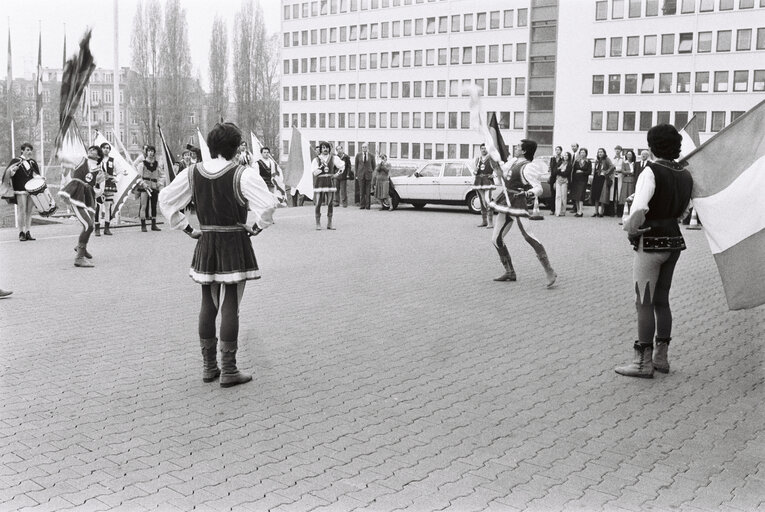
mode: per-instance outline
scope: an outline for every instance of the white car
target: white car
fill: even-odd
[[[390,178],[393,188],[391,195],[394,209],[401,203],[409,203],[419,210],[429,203],[435,204],[466,205],[471,212],[480,214],[480,200],[473,189],[474,177],[472,169],[472,162],[468,160],[440,160],[427,162],[410,175]]]

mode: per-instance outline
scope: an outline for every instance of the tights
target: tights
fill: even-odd
[[[239,305],[245,286],[245,282],[228,284],[213,283],[209,285],[202,285],[202,299],[199,317],[199,338],[204,339],[216,338],[216,318],[220,309],[221,317],[220,340],[229,342],[238,340],[239,322]]]
[[[680,255],[680,251],[643,252],[642,246],[635,254],[633,266],[633,279],[635,284],[638,333],[638,342],[642,345],[653,345],[654,333],[657,338],[666,339],[671,338],[672,322],[672,316],[669,301],[669,294],[675,267]]]
[[[530,224],[525,225],[521,217],[516,217],[503,213],[498,213],[496,219],[492,236],[492,241],[497,249],[505,245],[503,240],[509,231],[513,224],[514,218],[517,218],[519,228],[526,242],[530,244],[537,254],[544,253],[545,249],[541,243],[533,234],[530,228]]]
[[[72,204],[73,211],[77,219],[83,227],[77,242],[83,246],[86,246],[94,229],[94,220],[93,215],[89,210]]]
[[[334,193],[330,192],[320,192],[322,193],[317,193],[317,197],[315,199],[315,215],[317,219],[320,218],[322,205],[326,202],[327,206],[327,217],[331,219],[333,215],[333,203]]]
[[[157,204],[159,192],[158,190],[152,190],[151,195],[146,191],[142,191],[140,197],[140,202],[139,215],[141,219],[145,220],[148,218],[155,219],[157,215]]]

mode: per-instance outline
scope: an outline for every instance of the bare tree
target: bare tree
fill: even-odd
[[[264,144],[270,147],[272,153],[278,161],[279,151],[279,117],[280,113],[279,104],[279,42],[278,35],[273,35],[265,44],[263,51],[259,54],[258,75],[260,97],[259,101],[261,116],[261,122],[260,127]]]
[[[234,59],[233,68],[236,79],[234,85],[234,94],[237,107],[237,119],[240,126],[245,132],[249,130],[257,130],[260,124],[259,107],[259,83],[257,75],[257,69],[259,58],[265,45],[265,29],[262,10],[259,3],[255,3],[251,0],[242,0],[242,8],[237,14],[234,26]]]
[[[210,105],[213,114],[216,120],[226,116],[229,102],[228,91],[228,31],[225,21],[216,14],[213,23],[209,55],[210,87]]]
[[[182,142],[185,134],[189,132],[192,128],[189,114],[196,109],[196,105],[189,101],[190,84],[192,80],[190,51],[188,39],[188,29],[185,10],[181,6],[180,0],[166,0],[162,43],[161,76],[161,116],[163,128],[168,144],[172,147],[178,147]]]
[[[158,0],[147,0],[146,4],[139,0],[133,22],[133,30],[131,35],[132,67],[137,73],[131,73],[128,82],[128,94],[131,105],[134,105],[135,113],[143,126],[143,134],[146,141],[154,144],[156,132],[156,124],[158,117],[158,87],[160,75],[159,62],[162,20],[161,6]]]

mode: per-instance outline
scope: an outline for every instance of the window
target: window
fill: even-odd
[[[745,111],[731,111],[731,115],[730,122],[732,123],[735,121],[745,113]]]
[[[604,94],[604,75],[593,75],[592,84],[592,94]]]
[[[461,112],[460,115],[460,128],[463,129],[470,129],[470,113],[468,112]]]
[[[714,75],[714,92],[728,92],[728,71],[716,71]]]
[[[485,63],[486,61],[486,47],[484,46],[477,46],[475,49],[475,62],[478,63]]]
[[[438,65],[447,65],[447,49],[445,48],[439,48],[438,51]]]
[[[692,113],[696,118],[696,124],[700,132],[705,132],[707,129],[707,125],[706,121],[707,117],[707,112],[702,112],[696,111]]]
[[[720,11],[731,10],[733,9],[733,4],[734,4],[733,0],[720,0],[720,4],[719,9]]]
[[[525,94],[525,77],[516,77],[515,80],[515,95],[520,96],[526,95]]]
[[[759,92],[765,91],[765,70],[754,70],[753,75],[753,85],[752,90]]]
[[[446,113],[444,112],[437,112],[436,115],[436,128],[439,129],[444,129],[445,127]]]
[[[606,118],[606,131],[618,131],[618,123],[619,111],[608,111]]]
[[[624,16],[624,0],[612,0],[612,19],[622,19]]]
[[[607,19],[608,4],[607,0],[598,0],[596,2],[595,17],[596,21],[605,20]]]
[[[648,74],[642,74],[641,89],[641,93],[654,93],[654,87],[655,75],[652,73]]]
[[[606,51],[606,38],[599,38],[594,40],[594,50],[593,57],[605,57]]]
[[[436,31],[436,18],[434,17],[430,17],[432,18],[427,18],[426,31],[427,34],[434,34]]]
[[[659,93],[671,93],[672,85],[672,73],[659,73]]]
[[[754,0],[739,0],[739,9],[746,9],[753,8],[754,6]],[[733,120],[732,118],[731,123]]]
[[[716,51],[721,52],[726,52],[731,50],[731,43],[732,31],[728,30],[723,31],[717,31],[717,44]]]
[[[485,30],[487,26],[487,16],[485,12],[481,12],[483,13],[478,13],[476,16],[476,30]]]
[[[502,78],[501,87],[501,93],[503,96],[507,96],[511,95],[511,87],[512,79],[508,78]]]
[[[725,124],[725,111],[713,111],[711,118],[711,132],[718,132],[724,128]]]
[[[652,121],[653,119],[652,112],[648,111],[640,111],[639,131],[648,131],[653,125]]]
[[[657,112],[657,117],[656,124],[669,124],[670,120],[670,112],[668,111],[661,111]]]
[[[431,66],[435,65],[435,50],[433,49],[429,49],[427,50],[426,51],[426,65]]]
[[[411,36],[412,34],[412,20],[404,20],[403,25],[403,35],[406,36]]]
[[[712,46],[712,34],[711,30],[706,32],[699,32],[698,34],[697,53],[706,53],[711,52]]]
[[[451,20],[451,31],[454,32],[459,32],[460,30],[460,15],[452,15]]]
[[[462,64],[471,64],[472,62],[472,47],[463,47],[462,58]]]
[[[749,74],[748,70],[740,70],[734,71],[733,86],[733,92],[746,92],[748,89],[748,84]]]
[[[439,23],[438,32],[440,33],[444,33],[448,32],[448,17],[446,16],[442,16],[440,17],[439,18]]]
[[[662,55],[670,54],[674,54],[674,34],[662,34],[661,51]]]
[[[656,55],[657,41],[657,36],[653,35],[645,35],[644,38],[644,46],[643,55]]]
[[[610,57],[622,57],[622,37],[612,37],[610,41]]]
[[[528,9],[527,8],[517,9],[517,26],[519,27],[523,27],[527,26],[528,13]]]
[[[415,35],[423,35],[424,29],[424,19],[420,18],[415,20]]]
[[[591,130],[602,130],[603,118],[603,112],[591,112]]]
[[[737,29],[737,34],[736,51],[746,51],[751,49],[752,29]]]
[[[637,74],[625,74],[625,87],[624,94],[637,94]]]
[[[635,131],[635,126],[636,116],[635,112],[630,111],[626,111],[623,113],[622,128],[623,131]]]
[[[488,90],[487,95],[490,96],[497,96],[498,79],[494,78],[492,78],[487,81],[488,86]]]
[[[709,92],[709,72],[696,72],[695,81],[695,85],[694,92]]]
[[[693,39],[693,33],[682,33],[679,35],[678,52],[679,54],[692,53]]]
[[[696,0],[682,0],[681,7],[681,13],[684,14],[694,13],[695,11],[695,6]]]
[[[527,47],[527,43],[517,43],[516,46],[516,61],[526,61]]]
[[[499,61],[499,45],[490,45],[489,48],[489,62],[491,63],[495,63]]]
[[[646,3],[646,9],[645,14],[647,17],[650,16],[657,16],[658,14],[658,1],[660,0],[647,0]]]
[[[761,50],[765,49],[765,27],[760,27],[762,28],[758,28],[757,33],[756,49]]]
[[[516,130],[523,130],[524,128],[524,112],[514,112],[514,121],[513,128]]]
[[[413,82],[413,92],[412,97],[418,98],[422,97],[422,82],[420,81],[417,81]]]
[[[677,85],[676,92],[681,93],[690,92],[690,72],[677,72]]]
[[[458,127],[458,113],[456,112],[449,112],[448,117],[448,125],[449,129],[457,129]]]
[[[463,20],[463,30],[466,31],[472,31],[473,29],[473,15],[471,14],[465,14]]]
[[[513,10],[504,10],[503,13],[503,27],[506,28],[512,28],[513,26]]]
[[[620,94],[621,90],[621,75],[617,74],[615,75],[609,75],[608,94]]]
[[[412,128],[413,128],[417,129],[422,127],[422,116],[420,112],[413,112],[412,115]]]
[[[390,128],[398,128],[398,113],[396,112],[391,112],[390,115],[390,124],[389,122]]]
[[[627,36],[627,41],[626,56],[635,56],[639,55],[639,36]]]
[[[699,12],[710,12],[714,10],[714,0],[701,0],[699,10]]]
[[[674,125],[681,128],[685,126],[687,124],[688,120],[688,112],[686,111],[676,111],[675,114],[675,121]]]

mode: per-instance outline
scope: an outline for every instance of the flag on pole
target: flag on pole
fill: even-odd
[[[510,157],[499,128],[497,122],[495,113],[493,113],[489,124],[486,123],[487,116],[482,106],[480,99],[480,87],[473,85],[466,87],[466,92],[470,93],[470,121],[472,128],[480,133],[485,144],[489,156],[495,161],[501,164],[507,161]]]
[[[167,170],[167,176],[168,184],[174,180],[175,176],[174,169],[173,165],[176,163],[170,150],[166,142],[163,132],[159,123],[157,125],[162,145],[162,149],[164,154],[164,160],[165,166]]]
[[[71,179],[71,171],[80,165],[87,156],[86,146],[81,137],[79,131],[76,120],[69,125],[67,132],[63,135],[60,147],[57,153],[57,157],[62,167],[62,171],[60,182],[59,190],[63,190],[64,188]]]
[[[41,119],[42,105],[43,101],[42,95],[43,91],[42,74],[43,76],[41,57],[41,30],[40,32],[38,42],[38,57],[37,70],[36,93],[36,121],[39,125]]]
[[[137,184],[140,177],[137,171],[125,157],[119,151],[111,151],[110,156],[114,158],[115,170],[115,180],[117,183],[117,190],[114,195],[114,205],[112,211],[112,217],[116,216],[124,205],[130,194]],[[96,135],[94,140],[94,144],[99,146],[105,142],[110,143],[100,132],[96,131]],[[121,141],[115,134],[116,145],[124,150]]]
[[[212,158],[208,147],[206,141],[199,128],[197,128],[199,142],[199,146],[202,156],[203,161],[206,160],[211,160]]]
[[[307,140],[304,140],[301,133],[297,128],[293,127],[287,166],[285,171],[284,182],[286,186],[290,188],[291,193],[293,196],[299,191],[300,194],[312,197],[314,192],[313,181],[313,176],[311,170],[311,163],[316,155],[315,149],[310,144]]]
[[[697,117],[695,114],[679,132],[682,136],[681,151],[681,157],[689,154],[699,146],[701,145],[700,141],[698,125],[697,124]]]
[[[79,53],[67,61],[64,68],[61,86],[61,90],[59,114],[59,129],[56,139],[56,150],[60,148],[63,137],[67,132],[74,119],[79,102],[84,92],[92,72],[96,67],[89,45],[92,30],[88,29],[80,42]]]
[[[729,309],[733,310],[754,308],[765,303],[765,208],[763,196],[765,192],[765,99],[685,157],[694,180],[692,198],[705,232],[721,278]]]

